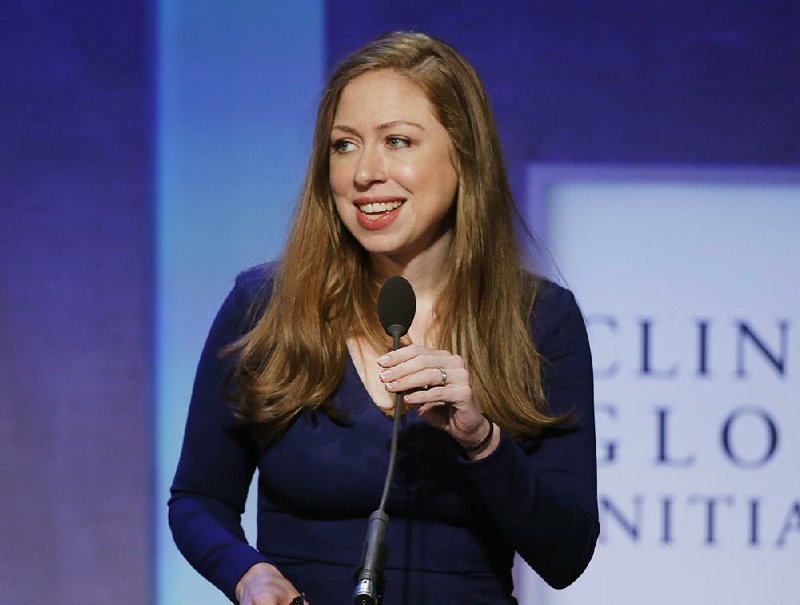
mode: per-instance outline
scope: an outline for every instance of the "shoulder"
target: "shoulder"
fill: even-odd
[[[215,323],[224,333],[227,339],[232,340],[239,337],[251,328],[263,312],[271,296],[273,284],[278,265],[276,261],[249,268],[236,276],[234,284],[218,312]]]
[[[536,286],[535,295],[531,317],[531,330],[533,339],[537,347],[550,338],[557,335],[566,329],[575,329],[584,330],[584,321],[581,311],[573,293],[568,289],[544,278],[536,278]]]
[[[265,288],[271,289],[279,264],[278,261],[273,261],[250,268],[239,273],[235,280],[234,291],[251,297],[255,297]]]
[[[575,297],[571,291],[550,281],[542,280],[538,287],[531,317],[531,332],[535,347],[542,360],[542,372],[545,395],[551,410],[554,414],[577,413],[578,423],[590,430],[593,416],[593,376],[591,351],[584,319]]]
[[[242,311],[255,310],[261,312],[271,296],[276,274],[279,266],[278,261],[273,261],[250,268],[239,273],[236,277],[233,288],[229,296],[229,300]]]

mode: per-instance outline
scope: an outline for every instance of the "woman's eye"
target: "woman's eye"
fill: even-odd
[[[400,137],[387,137],[387,146],[391,148],[402,148],[410,146],[410,140]]]
[[[341,140],[334,141],[331,146],[335,152],[342,153],[350,152],[353,148],[353,144],[351,141],[340,139]]]

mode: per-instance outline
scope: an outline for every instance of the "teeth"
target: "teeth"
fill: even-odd
[[[402,201],[394,201],[390,202],[379,202],[364,204],[357,207],[363,213],[370,214],[387,212],[396,209],[402,205]]]

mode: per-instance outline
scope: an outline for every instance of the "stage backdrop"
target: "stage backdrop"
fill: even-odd
[[[657,4],[627,0],[610,7],[579,2],[513,2],[465,3],[460,1],[384,3],[361,0],[303,1],[283,9],[275,3],[185,3],[163,0],[159,3],[158,369],[158,591],[158,604],[224,603],[224,598],[189,569],[172,544],[163,522],[165,491],[174,469],[193,372],[206,331],[237,270],[278,254],[304,164],[318,87],[327,68],[362,43],[389,29],[427,30],[451,43],[472,61],[487,84],[495,110],[517,199],[525,201],[529,162],[771,165],[800,163],[800,124],[796,118],[796,61],[799,39],[789,25],[797,14],[796,3],[785,1],[764,4],[738,0],[718,5],[677,2]],[[576,586],[556,596],[519,567],[521,604],[530,605],[577,597],[587,591],[608,603],[641,602],[628,586],[627,550],[659,570],[665,554],[681,560],[676,544],[704,539],[704,515],[713,508],[715,540],[734,543],[736,526],[722,534],[721,514],[759,514],[759,540],[773,544],[792,518],[792,499],[759,488],[742,495],[753,472],[731,467],[717,441],[733,408],[720,408],[713,422],[688,419],[679,393],[665,389],[663,397],[642,391],[644,419],[630,403],[634,398],[603,389],[623,387],[622,378],[598,378],[601,457],[613,451],[617,457],[600,468],[604,533],[597,560]],[[743,483],[734,491],[661,489],[614,485],[615,470],[626,465],[658,473],[689,455],[704,474],[713,460]],[[560,268],[596,320],[591,334],[623,348],[623,336],[641,329],[640,307],[616,306],[603,300],[593,303],[565,255]],[[746,409],[728,423],[728,449],[747,463],[764,455],[771,436],[768,419],[783,423],[759,397],[750,402],[768,416]],[[756,343],[781,361],[781,327],[744,317],[753,335],[742,330],[742,354],[754,373],[771,359]],[[671,356],[661,331],[682,320],[654,306],[655,321],[649,329],[654,373],[688,361]],[[694,340],[706,329],[710,364],[726,328],[740,335],[719,316],[705,329],[687,319]],[[664,464],[656,465],[644,453],[658,434],[660,420],[665,434]],[[637,367],[626,347],[597,358],[600,363],[625,359],[629,374]],[[734,495],[736,505],[685,502],[694,493],[701,497]],[[663,518],[670,519],[667,545],[646,550],[643,544],[659,541]],[[715,565],[725,566],[733,551],[708,547]],[[763,473],[785,460],[783,435]],[[600,251],[578,248],[576,254],[589,263]],[[611,313],[621,327],[611,331],[601,319]],[[795,533],[789,524],[783,548],[790,549]],[[692,570],[697,578],[711,576],[710,568]],[[693,471],[676,467],[674,475],[688,478]],[[679,380],[658,379],[670,390]],[[545,207],[527,209],[546,219]],[[558,255],[569,248],[552,239]],[[598,575],[614,589],[603,593]],[[621,262],[633,255],[625,246]],[[725,365],[708,366],[721,374]],[[707,431],[696,439],[691,431]]]
[[[797,564],[800,559],[800,341],[797,328],[800,317],[800,241],[795,233],[800,221],[800,171],[729,169],[685,170],[536,166],[529,168],[529,203],[544,210],[547,239],[557,265],[582,306],[591,337],[596,382],[601,538],[588,572],[572,587],[560,593],[543,588],[530,574],[518,573],[525,602],[567,605],[589,603],[615,605],[697,603],[708,597],[732,605],[796,603],[800,588]]]
[[[799,86],[800,4],[795,0],[703,2],[469,1],[300,0],[292,3],[153,0],[4,0],[0,6],[0,416],[0,537],[0,602],[213,604],[225,600],[185,566],[165,530],[165,495],[175,464],[194,366],[211,317],[239,269],[277,254],[305,159],[317,89],[326,68],[377,33],[395,29],[426,31],[449,41],[473,62],[490,91],[516,195],[524,201],[530,162],[634,165],[800,166]],[[632,575],[608,566],[627,548],[656,564],[694,539],[706,558],[730,559],[731,576],[743,560],[758,567],[795,545],[793,496],[771,491],[760,483],[785,465],[793,432],[760,387],[793,382],[797,345],[791,316],[750,316],[750,307],[680,321],[661,308],[650,324],[624,307],[593,301],[566,260],[562,271],[587,304],[601,371],[618,362],[618,374],[598,377],[602,507],[606,529],[597,560],[568,596],[599,574],[624,590]],[[687,503],[685,490],[629,486],[618,492],[613,477],[629,465],[689,479],[712,460],[741,483],[735,492],[714,473],[698,496],[707,497],[719,485],[719,500]],[[698,438],[673,386],[701,368],[695,387],[728,388],[720,378],[737,370],[740,361],[748,374],[735,382],[740,409],[688,390],[685,399],[698,402]],[[650,352],[637,388],[659,379],[665,386],[664,397],[643,399],[641,417],[632,401],[608,390],[643,361],[626,342],[646,332]],[[781,268],[769,259],[741,279],[788,284]],[[695,361],[666,348],[673,323],[687,330]],[[706,515],[713,515],[714,543],[704,546]],[[763,244],[745,237],[743,246],[759,258]],[[711,566],[695,567],[694,576],[713,579]],[[785,485],[797,484],[797,466],[784,473]],[[686,601],[724,600],[711,591]],[[726,337],[735,348],[720,362]],[[678,363],[675,378],[658,377]],[[153,301],[156,260],[159,292]],[[152,575],[161,579],[154,595]]]
[[[175,548],[166,521],[168,488],[176,468],[196,363],[212,319],[239,271],[279,255],[305,167],[322,73],[323,9],[320,1],[228,3],[163,1],[159,3],[159,127],[157,241],[157,379],[156,600],[160,605],[202,605],[227,602],[223,595],[191,569]],[[247,514],[248,530],[253,524],[254,514]],[[250,498],[249,513],[254,513],[255,501]]]

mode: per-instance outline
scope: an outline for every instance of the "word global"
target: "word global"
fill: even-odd
[[[754,406],[746,406],[727,411],[718,421],[719,427],[716,432],[721,457],[733,466],[743,469],[753,469],[764,467],[774,459],[779,449],[781,435],[776,420],[764,409]],[[678,452],[671,444],[671,420],[675,412],[669,408],[655,405],[652,410],[654,435],[651,460],[654,466],[686,468],[694,466],[697,461],[695,452],[690,449]],[[597,460],[599,468],[621,463],[621,437],[609,437],[604,433],[598,430],[597,447]],[[613,424],[620,416],[619,407],[612,403],[598,402],[595,407],[599,425],[601,419],[606,418]],[[745,433],[736,431],[742,425],[749,430]],[[642,430],[646,427],[638,427]]]

